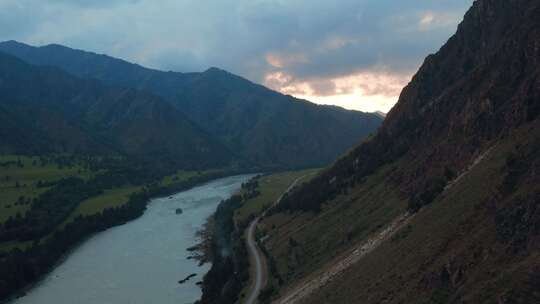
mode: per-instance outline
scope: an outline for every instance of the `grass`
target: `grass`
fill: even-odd
[[[384,243],[327,285],[310,296],[305,302],[314,304],[335,303],[449,303],[448,295],[459,294],[466,303],[494,303],[499,295],[507,289],[524,287],[527,276],[532,269],[540,269],[539,251],[534,251],[528,256],[511,256],[505,245],[497,241],[491,201],[502,179],[505,161],[510,149],[522,140],[526,142],[535,136],[540,138],[540,131],[525,130],[524,134],[517,134],[498,144],[487,157],[449,190],[441,195],[431,204],[420,211],[412,220],[409,225],[389,241]],[[275,215],[262,222],[269,236],[266,245],[276,262],[278,271],[285,283],[280,292],[319,271],[354,244],[359,244],[380,227],[405,210],[406,204],[387,177],[393,169],[408,165],[408,161],[402,160],[369,177],[366,181],[325,206],[320,214],[299,213]],[[447,291],[446,287],[436,287],[442,270],[449,266],[452,280],[457,280],[458,290]],[[515,193],[537,193],[539,186],[522,183]],[[291,237],[297,245],[291,246]]]
[[[241,207],[235,212],[235,221],[238,223],[244,223],[254,216],[262,213],[263,210],[271,206],[287,189],[296,179],[305,176],[299,183],[300,184],[306,181],[316,173],[320,169],[307,169],[309,170],[293,171],[268,175],[264,176],[259,179],[259,184],[258,191],[261,193],[256,197],[245,201]]]
[[[400,203],[397,193],[384,182],[391,167],[385,167],[369,178],[361,185],[352,190],[346,195],[338,196],[334,201],[327,203],[319,214],[309,213],[279,213],[263,220],[262,225],[263,234],[270,236],[264,244],[274,260],[277,273],[286,284],[292,284],[301,278],[314,272],[319,269],[328,261],[347,250],[359,240],[368,236],[373,231],[388,223],[405,210],[406,204]]]
[[[89,180],[96,173],[88,171],[80,163],[76,163],[72,166],[59,166],[52,162],[42,165],[37,157],[33,157],[18,155],[0,155],[0,163],[5,165],[0,166],[0,224],[10,217],[18,214],[22,216],[30,207],[31,200],[38,197],[42,193],[51,188],[47,187],[37,187],[38,183],[54,182],[67,177],[78,177]],[[62,228],[79,215],[87,216],[99,213],[106,209],[121,206],[127,202],[131,194],[141,190],[141,186],[127,186],[106,190],[103,194],[85,200],[70,214],[58,228]],[[163,186],[173,186],[195,177],[203,176],[207,174],[216,173],[216,171],[179,171],[174,174],[163,178],[159,184]],[[9,250],[15,248],[23,249],[29,246],[32,242],[7,242],[0,244],[0,251]],[[22,196],[24,198],[25,204],[16,203]],[[9,162],[15,162],[15,164],[6,165]]]
[[[5,166],[0,166],[0,224],[11,216],[22,215],[28,210],[30,203],[18,204],[16,203],[22,196],[26,202],[37,197],[42,193],[49,189],[48,187],[36,187],[39,182],[45,183],[57,181],[63,178],[76,176],[85,179],[89,179],[95,174],[84,169],[83,165],[77,164],[70,167],[65,166],[61,167],[53,163],[41,165],[38,157],[33,157],[18,155],[0,155],[0,163],[17,162],[22,165],[12,164]],[[74,212],[70,217],[69,220],[79,215],[86,215],[98,213],[105,209],[120,206],[128,200],[129,195],[139,190],[140,187],[129,186],[105,191],[102,195],[84,201]],[[211,173],[215,173],[215,171],[179,171],[174,174],[163,178],[160,182],[160,186],[170,186],[187,180],[191,178],[200,176]]]
[[[204,175],[215,171],[186,171],[180,170],[175,173],[175,174],[167,176],[166,176],[162,179],[161,184],[163,186],[168,186],[176,184],[189,179],[193,177],[196,177]]]
[[[93,174],[87,171],[81,165],[75,165],[71,167],[59,167],[55,164],[47,164],[43,166],[39,163],[39,157],[34,157],[11,155],[0,155],[0,163],[12,162],[16,162],[20,161],[21,166],[14,164],[6,166],[0,166],[0,223],[5,222],[10,216],[14,216],[18,213],[23,215],[29,207],[29,204],[15,204],[22,196],[26,201],[35,198],[48,189],[47,187],[37,187],[38,182],[53,182],[69,176],[76,176],[87,179]]]
[[[20,242],[16,241],[12,241],[10,242],[6,242],[0,243],[0,252],[8,252],[12,250],[17,248],[21,250],[24,250],[30,247],[32,247],[31,246],[33,242],[31,241]]]
[[[310,299],[324,299],[324,301],[315,300],[311,303],[337,302],[345,298],[355,302],[370,298],[369,303],[384,302],[394,303],[399,302],[406,303],[414,298],[418,303],[437,303],[444,294],[443,290],[435,290],[434,294],[424,293],[418,290],[417,284],[426,272],[438,277],[446,262],[452,260],[455,264],[461,258],[459,252],[463,250],[472,252],[477,251],[475,247],[483,243],[495,243],[492,237],[479,227],[489,228],[489,223],[484,222],[482,217],[475,213],[479,205],[486,199],[491,189],[485,186],[487,179],[496,184],[502,164],[501,150],[496,153],[469,173],[448,192],[417,214],[403,234],[389,242],[384,243],[324,289],[314,294]],[[475,300],[470,303],[480,303]],[[441,303],[448,302],[443,299]],[[468,244],[463,248],[463,243]]]
[[[86,216],[97,214],[101,212],[106,209],[118,207],[124,205],[129,200],[129,196],[137,191],[141,190],[141,187],[128,186],[128,187],[117,188],[105,191],[102,195],[93,197],[82,202],[72,213],[61,226],[63,226],[71,221],[79,215]]]
[[[85,216],[97,214],[107,209],[112,208],[119,207],[126,203],[129,199],[130,195],[139,191],[143,188],[139,186],[128,186],[124,187],[107,190],[101,195],[93,197],[82,202],[72,214],[64,221],[60,227],[62,227],[78,216],[81,215]],[[169,186],[181,183],[194,177],[197,177],[216,172],[214,171],[184,171],[180,170],[174,174],[163,177],[160,182],[160,186]]]
[[[267,175],[260,177],[258,181],[259,185],[257,190],[261,193],[257,197],[247,200],[243,204],[235,213],[235,222],[238,223],[247,224],[251,218],[262,213],[265,209],[273,204],[289,187],[296,179],[303,177],[301,181],[298,182],[299,185],[314,177],[320,169],[307,169],[309,170],[291,171]],[[243,303],[246,295],[251,285],[249,282],[243,289],[240,294],[240,298],[237,303]]]

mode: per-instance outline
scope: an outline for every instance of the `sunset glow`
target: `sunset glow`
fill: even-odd
[[[411,75],[396,75],[381,71],[377,72],[360,72],[356,74],[326,79],[317,78],[305,80],[296,80],[293,76],[289,75],[284,72],[276,72],[266,75],[265,80],[266,85],[285,94],[291,95],[301,99],[305,99],[320,104],[338,105],[345,108],[369,112],[381,111],[386,113],[394,106],[398,99],[400,92],[410,79]]]

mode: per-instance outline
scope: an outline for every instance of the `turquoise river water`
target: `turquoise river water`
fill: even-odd
[[[196,233],[215,210],[220,201],[229,197],[240,188],[242,183],[248,180],[252,175],[243,175],[224,178],[206,184],[165,198],[154,199],[143,216],[124,225],[109,229],[92,237],[76,249],[51,273],[25,296],[14,301],[13,304],[144,304],[152,303],[171,304],[192,303],[201,297],[201,290],[196,284],[209,269],[209,264],[198,267],[198,261],[186,258],[191,255],[186,249],[197,243]],[[177,283],[191,274],[198,274],[183,285]],[[182,208],[183,213],[178,215],[174,212],[178,208]]]

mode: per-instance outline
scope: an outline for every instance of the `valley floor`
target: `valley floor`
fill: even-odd
[[[236,173],[228,170],[194,171],[180,171],[148,183],[130,183],[129,180],[137,181],[138,175],[128,173],[130,169],[126,166],[126,172],[118,171],[120,162],[115,159],[80,157],[69,155],[27,156],[21,155],[1,155],[0,160],[0,281],[5,280],[6,284],[0,285],[0,299],[9,296],[35,282],[48,272],[68,250],[92,234],[129,221],[142,215],[150,198],[178,192],[207,181]]]

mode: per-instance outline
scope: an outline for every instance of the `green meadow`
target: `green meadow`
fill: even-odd
[[[299,185],[307,181],[317,173],[320,169],[307,169],[309,170],[291,171],[267,175],[263,176],[258,179],[258,185],[257,190],[261,193],[253,198],[244,201],[241,207],[235,211],[235,221],[238,223],[243,223],[247,221],[252,217],[261,214],[264,210],[272,205],[287,189],[296,179],[303,177],[298,183]]]
[[[104,170],[92,170],[85,160],[69,158],[69,156],[56,156],[48,157],[13,155],[0,155],[0,225],[10,218],[24,217],[25,213],[29,210],[33,202],[41,194],[53,188],[56,182],[69,177],[76,177],[88,180]],[[124,186],[104,190],[102,194],[88,198],[80,203],[58,228],[62,227],[71,222],[80,215],[85,216],[98,214],[104,210],[121,206],[128,202],[130,196],[144,188],[140,185],[126,185]],[[165,177],[155,183],[159,186],[173,187],[195,178],[201,178],[209,174],[219,173],[219,170],[205,171],[180,171]],[[32,242],[23,242],[12,241],[0,243],[0,249],[9,250],[16,247],[22,249],[27,247]]]

